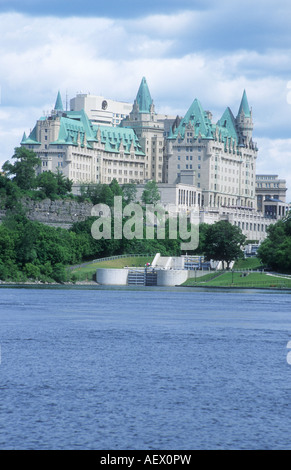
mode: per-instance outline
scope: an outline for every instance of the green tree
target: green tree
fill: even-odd
[[[127,183],[122,186],[122,190],[124,203],[126,205],[135,202],[136,200],[137,189],[135,184],[133,183]]]
[[[152,181],[148,181],[145,186],[144,190],[142,194],[142,202],[145,204],[157,204],[160,200],[160,195],[157,184],[153,179]]]
[[[58,185],[58,195],[61,196],[65,196],[69,193],[71,193],[73,185],[73,181],[68,178],[64,176],[62,172],[58,171],[55,175]]]
[[[258,250],[257,255],[263,264],[267,266],[271,269],[278,272],[291,273],[291,214],[283,220],[279,220],[277,223],[270,225],[267,229],[267,238],[263,241]]]
[[[17,147],[14,154],[12,158],[16,161],[13,163],[6,161],[2,167],[4,172],[9,176],[13,176],[13,182],[17,184],[17,186],[23,190],[28,190],[36,188],[36,178],[35,169],[39,166],[41,162],[34,152],[27,149],[23,147]]]
[[[17,206],[22,195],[21,189],[12,181],[5,175],[0,175],[0,202],[1,206],[0,207],[4,209],[12,209]]]
[[[246,238],[243,234],[240,228],[231,224],[227,221],[220,221],[212,225],[209,225],[206,231],[204,243],[204,253],[207,259],[213,259],[213,260],[226,262],[227,265],[227,269],[229,269],[230,262],[243,257],[243,253],[241,249],[242,246],[245,242]]]
[[[109,187],[111,189],[113,196],[122,196],[123,194],[122,189],[119,184],[117,180],[115,178],[110,182]]]
[[[50,171],[46,171],[36,176],[36,182],[37,186],[44,196],[52,200],[56,199],[58,197],[63,197],[67,195],[67,194],[71,192],[73,182],[67,178],[61,173],[59,172],[55,174]]]
[[[37,186],[39,190],[43,192],[44,196],[52,200],[56,199],[57,198],[58,188],[58,183],[56,178],[54,174],[50,171],[45,171],[37,176],[36,181],[37,179]]]

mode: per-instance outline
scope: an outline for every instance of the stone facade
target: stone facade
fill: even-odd
[[[24,134],[21,145],[35,152],[41,161],[41,166],[37,170],[38,174],[45,171],[61,172],[75,183],[109,183],[115,178],[120,184],[144,182],[145,176],[145,155],[133,129],[94,125],[89,119],[84,110],[64,112],[59,97],[55,107],[50,116],[40,118],[28,138]]]
[[[257,153],[257,146],[252,140],[251,130],[252,126],[252,115],[246,102],[244,111],[241,107],[237,119],[235,119],[229,107],[217,124],[212,124],[212,116],[210,112],[204,111],[199,101],[195,100],[183,119],[167,140],[167,179],[169,183],[179,182],[181,170],[185,170],[195,172],[197,187],[203,191],[203,207],[209,208],[226,207],[237,207],[256,208],[255,187],[255,173]],[[246,101],[245,93],[242,101]]]

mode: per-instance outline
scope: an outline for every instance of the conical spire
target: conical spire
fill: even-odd
[[[244,90],[240,106],[238,114],[238,117],[243,111],[245,116],[246,117],[250,117],[251,113],[250,114],[250,110],[246,93],[246,91]]]
[[[25,143],[25,142],[27,139],[26,133],[24,132],[21,143]]]
[[[54,109],[57,111],[63,111],[63,105],[60,92],[59,90],[57,97]]]
[[[151,111],[151,107],[153,103],[149,90],[145,77],[143,77],[137,94],[136,101],[138,105],[139,109],[139,112],[146,113],[152,112]]]

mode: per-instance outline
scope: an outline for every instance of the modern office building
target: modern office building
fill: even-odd
[[[132,109],[132,104],[118,101],[99,96],[88,94],[80,94],[70,100],[70,111],[80,111],[84,110],[90,120],[96,125],[118,126],[121,122],[124,119],[128,116]]]

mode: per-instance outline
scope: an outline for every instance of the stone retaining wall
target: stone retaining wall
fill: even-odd
[[[60,200],[52,201],[48,199],[41,201],[33,201],[29,199],[24,199],[21,201],[23,207],[26,211],[28,218],[33,221],[37,221],[51,226],[67,228],[71,227],[74,222],[82,221],[91,216],[92,204],[87,202],[81,203],[71,200]],[[6,213],[3,209],[0,212],[0,222],[5,217]]]

